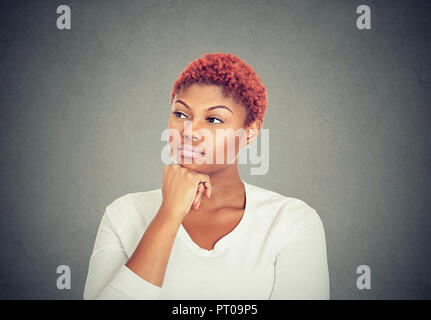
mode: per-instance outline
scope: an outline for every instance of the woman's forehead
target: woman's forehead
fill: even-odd
[[[212,106],[219,105],[223,105],[231,109],[243,111],[243,106],[230,96],[225,96],[223,89],[219,86],[213,85],[193,84],[183,89],[176,93],[174,102],[180,100],[184,102],[189,106],[194,109],[199,109],[201,108],[206,109]]]

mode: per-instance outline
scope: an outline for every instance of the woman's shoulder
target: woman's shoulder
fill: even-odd
[[[121,221],[137,219],[144,222],[149,219],[150,221],[157,212],[162,200],[162,193],[160,188],[158,189],[153,189],[146,191],[133,192],[124,194],[116,198],[109,203],[106,208],[106,213],[110,219],[118,223]]]
[[[255,212],[256,215],[266,220],[276,220],[277,224],[282,225],[286,225],[290,228],[307,222],[310,223],[321,222],[320,215],[310,203],[296,197],[287,195],[277,191],[249,184],[249,188],[252,201],[254,202]]]
[[[250,198],[254,201],[256,206],[268,206],[283,207],[291,210],[295,210],[316,211],[310,204],[305,201],[300,199],[293,196],[289,196],[283,193],[257,186],[257,185],[248,184],[250,192],[251,197]]]
[[[128,206],[145,205],[152,201],[158,200],[162,196],[160,187],[159,189],[154,189],[146,191],[133,192],[124,194],[116,198],[109,203],[109,206],[122,206],[120,207]]]
[[[320,234],[324,233],[324,228],[321,217],[312,205],[301,199],[278,192],[253,185],[250,185],[249,188],[252,201],[254,203],[255,215],[256,230],[260,230],[274,235],[275,242],[274,246],[280,249],[291,239],[298,235],[315,234]]]

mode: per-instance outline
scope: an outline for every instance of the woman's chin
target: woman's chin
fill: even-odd
[[[220,170],[227,166],[223,164],[208,163],[204,157],[195,158],[191,157],[185,157],[175,152],[175,156],[173,158],[175,163],[193,171],[205,174],[211,174]]]
[[[206,166],[208,165],[206,163],[202,163],[197,161],[193,159],[187,158],[181,158],[179,161],[179,163],[185,167],[190,168],[202,168]]]
[[[210,172],[213,165],[208,164],[202,161],[197,161],[194,159],[181,157],[181,158],[177,160],[177,163],[186,168],[196,172],[207,174]]]
[[[208,164],[206,161],[205,157],[201,157],[197,158],[193,157],[186,157],[180,154],[176,153],[175,154],[175,158],[177,163],[180,163],[185,166],[194,166],[198,167],[208,165]]]

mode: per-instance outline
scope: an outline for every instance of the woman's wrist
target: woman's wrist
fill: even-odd
[[[180,212],[174,208],[163,203],[162,204],[157,213],[157,217],[164,223],[171,225],[178,228],[181,224],[184,217],[184,215]]]

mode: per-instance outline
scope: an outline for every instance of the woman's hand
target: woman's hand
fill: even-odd
[[[171,165],[165,165],[163,169],[162,186],[162,192],[163,198],[162,205],[175,215],[179,215],[182,220],[189,212],[193,205],[197,210],[200,205],[200,201],[204,193],[209,199],[211,194],[211,187],[210,180],[208,175],[195,172],[184,167],[179,164],[175,164]]]

